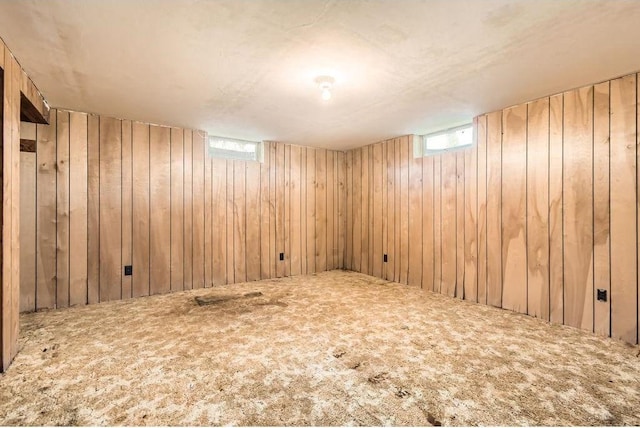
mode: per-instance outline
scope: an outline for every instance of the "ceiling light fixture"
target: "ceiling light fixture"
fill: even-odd
[[[331,93],[331,89],[334,83],[335,83],[335,79],[330,76],[325,75],[316,77],[315,81],[318,85],[321,91],[322,99],[326,101],[330,99],[332,95]]]

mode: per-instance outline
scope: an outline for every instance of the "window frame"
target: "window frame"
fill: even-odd
[[[470,122],[465,124],[445,129],[427,134],[420,135],[420,155],[424,157],[462,150],[471,148],[476,144],[475,134],[475,130],[473,122]],[[443,135],[447,135],[464,129],[471,129],[471,143],[457,146],[440,149],[428,149],[427,144],[427,138]]]
[[[235,160],[249,162],[255,162],[264,163],[264,143],[260,141],[254,141],[210,135],[208,138],[208,144],[207,151],[208,157],[213,158],[229,160]],[[252,145],[255,147],[255,151],[242,151],[212,146],[213,141],[220,141],[240,144],[245,145]],[[242,155],[251,154],[251,158]],[[239,155],[234,156],[234,153]]]

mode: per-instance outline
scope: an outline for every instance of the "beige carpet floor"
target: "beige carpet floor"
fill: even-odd
[[[310,425],[581,425],[640,424],[640,360],[638,348],[563,326],[552,325],[523,315],[461,301],[350,272],[334,271],[321,274],[219,287],[21,316],[20,352],[8,372],[0,376],[0,425]]]

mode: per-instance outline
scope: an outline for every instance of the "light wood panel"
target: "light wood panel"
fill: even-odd
[[[183,237],[184,241],[184,247],[183,251],[184,255],[183,275],[184,289],[193,289],[193,279],[194,241],[193,233],[194,229],[193,204],[194,190],[193,181],[193,132],[185,129],[183,137],[183,148],[184,152],[183,165],[184,182],[183,187],[183,198],[184,202],[183,209],[184,233]],[[231,269],[226,272],[232,272]]]
[[[88,257],[88,208],[87,204],[88,190],[88,116],[83,113],[71,112],[70,117],[70,149],[69,178],[70,184],[69,205],[69,224],[73,226],[70,230],[69,245],[69,258],[72,262],[69,269],[70,305],[81,305],[87,303]]]
[[[239,161],[234,163],[233,188],[233,241],[234,275],[234,282],[238,283],[247,281],[246,268],[246,192],[245,184],[246,174],[246,162]]]
[[[56,243],[56,277],[57,281],[56,306],[60,308],[69,306],[69,270],[70,266],[69,249],[69,235],[70,231],[69,214],[69,196],[70,192],[69,167],[69,149],[70,145],[69,112],[59,112],[57,116],[56,173],[56,222],[57,226]]]
[[[170,136],[170,155],[171,161],[170,180],[171,184],[170,193],[171,209],[170,213],[171,229],[170,244],[171,242],[170,255],[171,263],[170,268],[171,272],[170,289],[174,291],[182,290],[184,285],[184,172],[184,130],[177,128],[172,128]]]
[[[228,245],[226,229],[226,202],[227,198],[226,191],[227,163],[225,159],[212,159],[213,179],[213,228],[213,277],[214,285],[221,285],[227,283],[227,251]],[[264,245],[264,234],[261,241]],[[264,225],[262,230],[264,233]]]
[[[396,138],[346,152],[346,166],[350,175],[347,192],[347,236],[353,239],[345,245],[353,270],[370,273],[363,259],[372,260],[371,274],[397,282],[421,283],[425,289],[523,313],[556,323],[565,324],[637,344],[640,300],[638,264],[639,260],[640,205],[638,158],[640,112],[637,74],[581,88],[475,117],[475,146],[421,158],[421,177],[414,168],[414,159],[409,160],[408,187],[402,183],[407,172],[402,145],[409,137]],[[390,258],[379,271],[375,264],[378,253],[376,229],[382,230],[381,252]],[[408,268],[403,250],[405,200],[408,208]],[[421,270],[413,270],[417,258],[413,251],[421,252]],[[598,289],[607,293],[605,301],[597,300]],[[362,176],[363,167],[373,176],[368,182]],[[417,233],[414,221],[422,221],[421,233]],[[373,244],[366,248],[361,246],[368,238]],[[382,189],[375,186],[379,175]],[[375,207],[381,199],[381,209]]]
[[[592,195],[593,183],[593,87],[586,87],[564,93],[563,128],[563,206],[564,304],[564,324],[592,331],[593,325],[593,200]],[[631,182],[635,183],[635,173],[633,173]]]
[[[594,149],[593,153],[594,159],[594,183],[593,187],[594,209],[594,294],[599,289],[605,290],[611,296],[610,245],[610,128],[610,82],[605,82],[594,86]],[[601,335],[610,335],[611,298],[606,301],[594,301],[594,332]]]
[[[36,186],[36,153],[31,153],[23,152],[19,154],[21,158],[20,173],[21,194],[20,197],[20,207],[22,219],[20,226],[20,264],[21,268],[20,283],[20,312],[34,311],[36,308],[36,259],[34,255],[36,252],[36,230],[34,226],[36,223],[36,196],[35,192]]]
[[[408,271],[407,278],[408,285],[422,287],[422,282],[423,244],[421,242],[424,212],[422,199],[423,195],[423,181],[422,177],[423,173],[422,169],[423,157],[414,158],[413,153],[413,145],[418,143],[416,136],[416,139],[410,138],[408,146],[408,202],[407,200],[408,218],[407,253],[407,267]]]
[[[100,301],[118,300],[122,298],[122,259],[122,210],[122,174],[121,151],[122,134],[121,121],[114,118],[100,117],[99,146],[100,153],[99,184],[99,189],[100,258],[99,297]],[[58,140],[58,146],[62,143]]]
[[[503,130],[501,187],[502,191],[501,213],[502,219],[502,266],[503,272],[502,307],[526,314],[527,308],[527,264],[526,225],[527,143],[527,104],[522,104],[503,111]]]
[[[122,235],[122,254],[120,272],[122,276],[122,298],[124,299],[132,297],[132,291],[133,283],[131,275],[124,275],[124,266],[128,266],[133,264],[133,237],[132,233],[133,215],[132,207],[133,201],[133,191],[132,182],[133,178],[132,163],[132,122],[129,120],[122,120],[122,147],[121,151],[122,171],[122,193],[121,197],[122,203],[122,227],[121,231]]]
[[[611,275],[611,336],[632,343],[637,340],[638,287],[637,266],[637,227],[636,218],[638,210],[637,199],[637,174],[636,115],[637,101],[636,92],[637,84],[635,75],[631,75],[611,81],[610,94],[611,105],[610,109],[610,160],[611,164],[610,179]]]
[[[301,194],[302,182],[301,178],[302,156],[302,148],[299,146],[291,146],[291,160],[290,179],[291,205],[290,232],[291,240],[290,245],[291,275],[298,275],[303,272],[302,265],[302,246],[304,241],[302,239],[303,235],[302,222],[302,204],[303,200]]]
[[[150,294],[150,287],[149,260],[150,254],[149,250],[150,224],[150,177],[149,173],[150,157],[149,125],[133,121],[132,128],[133,199],[132,208],[133,214],[132,237],[133,264],[132,291],[133,297],[146,296]]]
[[[247,281],[254,281],[261,279],[260,268],[261,264],[260,257],[260,252],[255,249],[259,247],[260,239],[260,213],[259,209],[260,199],[260,165],[256,162],[247,162],[246,169],[245,187],[246,199],[245,203],[246,215],[245,221],[246,237],[245,245],[247,249],[246,254],[246,271]]]
[[[100,201],[100,141],[99,137],[100,129],[100,116],[88,115],[87,163],[88,174],[87,181],[87,223],[88,233],[87,256],[87,303],[96,303],[100,301]],[[38,127],[38,134],[52,132],[53,117],[57,114],[57,110],[51,109],[52,126]],[[44,229],[38,228],[38,235],[46,234],[55,229],[55,225],[49,225]],[[48,180],[38,177],[38,189],[49,184]],[[49,308],[54,306],[45,302],[38,302],[37,308]],[[54,138],[52,145],[57,144]]]
[[[151,184],[149,196],[150,216],[149,262],[150,282],[150,295],[164,293],[170,291],[171,275],[170,245],[171,230],[170,215],[171,211],[170,198],[166,196],[171,187],[170,179],[171,163],[170,128],[151,125],[149,132],[150,160],[149,179]]]
[[[335,169],[335,152],[331,151],[326,151],[326,181],[325,185],[326,205],[326,214],[325,218],[326,230],[326,270],[332,270],[336,268],[336,265],[334,257],[336,256],[336,237],[335,233],[337,224],[335,226],[336,216],[336,202],[334,193],[335,193],[336,182]]]
[[[361,208],[360,212],[362,220],[360,226],[360,254],[359,258],[360,262],[360,271],[367,274],[370,274],[369,258],[369,221],[364,221],[364,219],[369,219],[369,210],[370,206],[369,201],[369,182],[370,178],[369,169],[369,146],[360,149],[359,163],[361,172],[359,179],[360,197],[360,204]]]
[[[205,162],[204,163],[205,149],[205,136],[203,132],[199,131],[192,131],[192,156],[193,161],[192,174],[192,189],[193,193],[191,198],[192,204],[192,213],[193,219],[192,228],[192,246],[193,244],[192,263],[193,288],[203,288],[205,284],[205,220],[204,203],[205,205],[204,186]]]
[[[527,131],[526,170],[527,220],[527,314],[549,321],[549,199],[549,98],[544,98],[528,104]]]

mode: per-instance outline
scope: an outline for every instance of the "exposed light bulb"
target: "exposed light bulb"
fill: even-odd
[[[321,91],[321,96],[324,101],[328,101],[332,97],[331,88],[335,81],[334,77],[328,76],[318,76],[315,80],[319,87]]]

